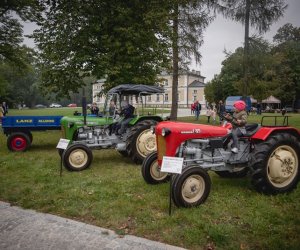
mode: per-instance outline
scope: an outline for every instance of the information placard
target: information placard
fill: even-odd
[[[61,138],[58,143],[56,147],[58,149],[64,149],[64,150],[68,147],[70,140],[66,139],[63,139]]]
[[[163,159],[162,163],[161,172],[174,173],[181,174],[183,165],[183,158],[175,157],[168,157],[164,156]]]

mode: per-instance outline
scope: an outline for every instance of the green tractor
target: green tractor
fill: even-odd
[[[141,163],[147,155],[156,150],[156,140],[155,136],[151,131],[151,127],[163,120],[163,111],[161,116],[156,115],[156,108],[149,109],[145,109],[146,96],[155,94],[160,95],[164,94],[163,88],[156,86],[142,85],[124,84],[111,89],[107,94],[103,112],[98,116],[86,116],[86,104],[83,104],[83,115],[66,116],[61,119],[61,125],[64,139],[71,140],[66,150],[59,150],[64,165],[68,170],[75,171],[80,171],[89,167],[93,158],[92,149],[110,149],[115,148],[121,155],[130,157],[136,163]],[[135,107],[134,117],[132,118],[123,134],[118,134],[112,131],[112,128],[119,124],[124,118],[118,115],[122,107],[123,100],[132,103]],[[115,104],[113,110],[110,106],[111,102]]]

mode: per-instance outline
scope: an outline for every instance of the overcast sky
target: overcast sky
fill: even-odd
[[[225,58],[223,51],[225,50],[233,52],[238,46],[243,46],[244,34],[244,28],[241,24],[227,20],[220,16],[219,16],[207,28],[204,34],[204,43],[200,49],[202,56],[202,61],[201,65],[192,64],[190,69],[200,70],[201,74],[206,77],[205,82],[207,82],[212,79],[214,75],[220,73],[221,67],[221,63]],[[272,25],[270,31],[263,35],[265,38],[272,42],[272,38],[280,27],[287,23],[291,23],[294,26],[300,27],[300,0],[286,0],[288,7],[283,18],[282,18]],[[24,23],[24,34],[32,34],[35,26],[29,23]],[[31,47],[35,47],[32,41],[25,39],[25,44]],[[255,33],[254,29],[250,30],[250,35],[256,34]]]
[[[190,69],[200,70],[201,74],[206,77],[205,82],[207,82],[212,79],[214,75],[220,73],[221,67],[221,62],[225,59],[224,50],[234,52],[237,47],[243,46],[244,36],[244,26],[238,23],[231,21],[227,20],[220,16],[218,16],[213,23],[209,25],[204,34],[204,43],[200,50],[202,55],[201,66],[192,64]],[[272,42],[273,37],[276,33],[278,29],[287,23],[291,23],[294,26],[300,27],[300,0],[287,0],[288,8],[286,9],[284,17],[279,20],[271,26],[270,31],[264,34],[263,37]],[[253,29],[250,31],[250,35],[257,34]]]

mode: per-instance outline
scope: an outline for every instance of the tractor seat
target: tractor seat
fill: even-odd
[[[245,124],[246,134],[242,136],[246,137],[249,137],[253,135],[258,129],[260,127],[259,124],[255,123],[250,123],[252,124],[246,124],[246,126]]]

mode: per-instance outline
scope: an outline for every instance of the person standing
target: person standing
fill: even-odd
[[[222,123],[224,114],[225,112],[225,105],[224,105],[222,100],[219,101],[218,110],[220,124]]]
[[[4,115],[5,117],[8,112],[8,106],[5,101],[4,103],[3,101],[2,106],[3,117]]]
[[[215,106],[213,106],[211,114],[211,116],[213,120],[213,124],[216,124],[216,115],[217,111]]]
[[[195,103],[195,114],[196,120],[199,120],[199,118],[201,111],[201,105],[197,100]]]
[[[207,109],[206,113],[207,119],[207,123],[210,123],[210,118],[212,114],[212,110],[210,106],[208,106]]]
[[[93,114],[97,116],[98,116],[99,112],[99,108],[98,108],[96,103],[94,102],[92,105],[91,110],[91,114]]]

